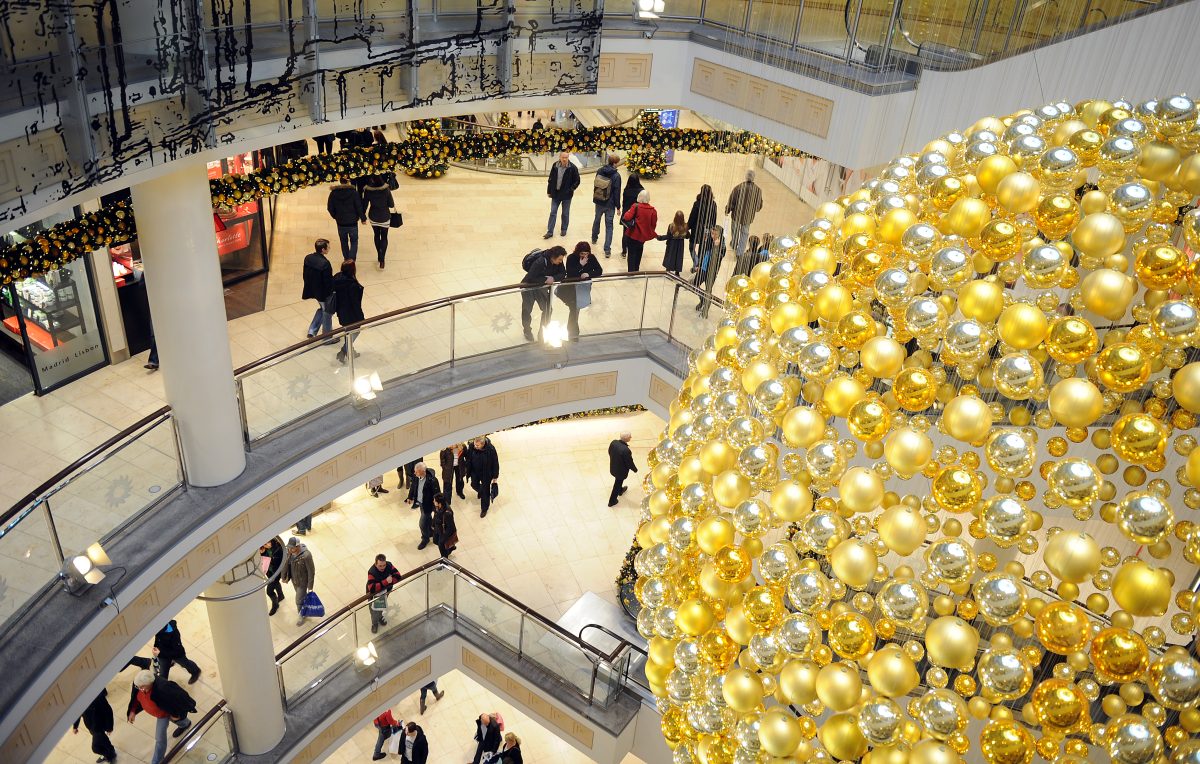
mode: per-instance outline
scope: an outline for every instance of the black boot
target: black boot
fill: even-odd
[[[269,616],[275,615],[278,610],[279,606],[281,600],[276,599],[272,597],[272,604],[269,612]]]

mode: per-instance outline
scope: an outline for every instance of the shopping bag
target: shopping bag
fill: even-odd
[[[587,308],[592,303],[591,294],[591,284],[582,284],[575,287],[576,291],[576,307],[579,309]]]
[[[325,607],[314,591],[309,591],[304,597],[300,611],[302,617],[310,617],[321,618],[325,616]]]
[[[373,610],[382,612],[386,610],[388,606],[387,594],[381,594],[372,600],[369,607]]]
[[[404,735],[396,733],[395,729],[388,739],[388,753],[400,755],[400,748]]]

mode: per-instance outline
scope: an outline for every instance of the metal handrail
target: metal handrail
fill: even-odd
[[[208,724],[226,708],[227,701],[222,698],[218,703],[207,711],[199,720],[195,721],[179,740],[166,754],[162,760],[163,764],[170,762],[191,748],[194,740],[202,736]]]
[[[615,632],[600,624],[594,623],[585,624],[579,631],[578,636],[582,642],[584,632],[590,629],[594,628],[619,641],[620,645],[610,654],[614,656],[627,647],[648,657],[647,651],[634,643],[630,642],[623,636]]]
[[[261,584],[257,585],[252,589],[239,594],[221,597],[213,597],[197,595],[195,599],[206,602],[224,602],[238,600],[253,595],[267,587],[281,576],[284,566],[282,562],[276,569],[274,573],[264,578]],[[261,572],[254,575],[261,575]]]

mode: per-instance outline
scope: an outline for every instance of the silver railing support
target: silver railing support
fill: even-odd
[[[239,745],[236,728],[236,725],[232,709],[227,705],[222,708],[222,715],[231,753],[235,754],[239,752]]]
[[[65,557],[60,540],[52,514],[48,498],[42,502],[43,512],[48,528],[49,537],[60,567],[65,563]]]
[[[282,706],[286,713],[288,710],[288,701],[283,672],[282,667],[282,663],[276,661],[277,676]]]
[[[244,391],[243,378],[235,377],[236,393],[242,430],[244,445],[247,452],[251,451],[252,441],[250,437],[247,411]]]
[[[456,358],[456,303],[450,303],[450,366],[454,365]]]

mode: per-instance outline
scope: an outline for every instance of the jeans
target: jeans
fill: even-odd
[[[382,726],[377,729],[377,738],[374,751],[374,755],[379,755],[383,753],[382,749],[385,741],[393,734],[391,726]]]
[[[310,514],[300,519],[296,524],[296,530],[299,531],[307,532],[311,531],[312,525],[312,515]]]
[[[526,288],[522,293],[522,304],[521,317],[522,327],[527,339],[532,333],[531,325],[532,317],[532,311],[534,304],[538,305],[541,311],[539,329],[547,324],[550,318],[550,297],[548,288]]]
[[[735,221],[731,221],[732,241],[736,254],[740,258],[746,246],[749,233],[749,226],[740,224]]]
[[[373,234],[373,240],[377,255],[379,264],[384,262],[388,244],[388,238],[389,228],[384,226],[373,225],[371,227]]]
[[[152,333],[150,351],[147,360],[148,364],[159,365],[159,360],[155,338]]]
[[[603,216],[605,223],[605,237],[603,250],[606,255],[611,254],[611,247],[613,235],[613,224],[615,208],[607,205],[595,204],[595,215],[592,227],[591,237],[592,241],[598,241],[601,219]]]
[[[169,724],[174,724],[181,729],[186,729],[192,724],[185,715],[178,720],[173,720],[168,717],[156,718],[155,745],[151,760],[151,764],[159,764],[164,757],[167,751],[167,732]]]
[[[640,264],[645,243],[631,238],[628,242],[627,249],[627,272],[633,272],[640,270]]]
[[[550,212],[547,225],[547,234],[553,233],[555,222],[560,206],[562,210],[561,234],[565,236],[568,226],[571,201],[571,197],[560,201],[552,198]]]
[[[304,599],[309,591],[312,590],[293,584],[295,591],[295,606],[296,604],[298,614],[301,618],[305,618],[305,616],[300,615]]]
[[[327,309],[328,301],[324,302],[318,301],[318,307],[315,312],[306,334],[310,337],[315,336],[318,332],[327,334],[332,332],[333,313]]]
[[[345,337],[342,348],[339,352],[337,357],[342,363],[346,363],[346,360],[353,350],[353,343],[359,331],[353,331],[346,334]]]
[[[358,225],[353,225],[347,226],[339,225],[337,227],[338,237],[341,247],[343,258],[347,260],[356,260],[358,245]]]
[[[436,696],[438,693],[437,681],[434,680],[420,688],[420,699],[423,703],[425,701],[428,693],[432,693]]]

